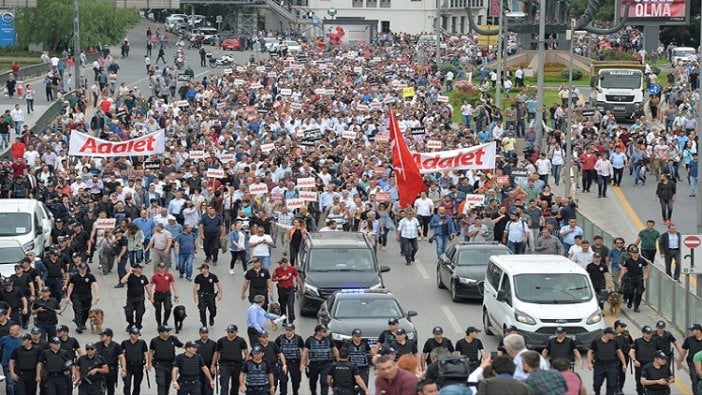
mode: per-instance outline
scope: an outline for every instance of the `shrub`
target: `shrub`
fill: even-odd
[[[572,79],[575,80],[580,80],[583,76],[583,72],[576,68],[572,68]],[[560,73],[560,77],[565,80],[569,80],[570,70],[569,68],[563,68]]]

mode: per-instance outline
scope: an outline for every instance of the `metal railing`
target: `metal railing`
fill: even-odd
[[[643,301],[664,318],[670,322],[683,334],[687,333],[687,320],[685,308],[685,297],[690,298],[690,316],[693,322],[695,317],[702,317],[702,298],[692,293],[687,293],[684,284],[678,283],[665,273],[660,266],[654,264],[645,285],[646,290],[643,295]],[[591,240],[596,235],[602,236],[604,244],[610,248],[613,244],[614,238],[620,236],[614,236],[605,231],[579,212],[577,216],[578,223],[583,230],[583,240]]]
[[[20,68],[18,75],[19,79],[21,79],[26,82],[26,80],[37,77],[45,76],[50,70],[50,65],[47,63],[39,63],[33,65],[27,66]],[[4,85],[12,74],[9,70],[8,72],[0,73],[0,84]],[[90,64],[98,58],[99,54],[86,54],[87,64]]]

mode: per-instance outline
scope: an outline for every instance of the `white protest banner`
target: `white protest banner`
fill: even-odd
[[[357,66],[353,68],[354,73],[361,73],[363,72],[363,68],[359,66]]]
[[[372,104],[371,102],[370,108],[373,110],[378,110],[382,109],[382,103],[377,102],[373,102]]]
[[[225,108],[226,106],[226,102],[218,102],[216,106],[218,110],[219,108],[220,110]]]
[[[95,221],[94,228],[97,230],[112,230],[115,228],[116,222],[116,218],[99,218]]]
[[[390,197],[390,193],[388,192],[379,192],[377,193],[376,194],[376,200],[379,202],[390,202],[391,198]]]
[[[357,137],[357,136],[356,132],[348,130],[342,132],[342,138],[351,140],[355,140]]]
[[[262,88],[262,85],[259,83],[252,83],[250,86],[251,89],[258,89]]]
[[[326,93],[326,89],[324,88],[316,88],[315,90],[314,88],[314,93],[318,95],[324,95]]]
[[[325,70],[329,67],[328,66],[326,63],[322,63],[318,65],[318,68],[321,70]]]
[[[299,198],[305,201],[317,201],[317,192],[315,191],[299,191]]]
[[[225,154],[221,154],[219,157],[220,161],[223,163],[228,163],[236,160],[234,154],[227,153]]]
[[[227,75],[228,74],[232,74],[232,69],[230,68],[225,69],[223,70],[223,74]]]
[[[266,67],[264,66],[257,66],[255,71],[262,72],[266,71]]]
[[[233,83],[236,85],[242,85],[246,82],[242,79],[234,79]]]
[[[466,194],[465,204],[468,206],[473,207],[478,206],[483,204],[485,199],[485,196],[481,194]]]
[[[303,138],[304,136],[304,131],[300,129],[298,129],[297,131],[296,129],[295,136],[297,138]]]
[[[324,93],[326,95],[332,96],[335,95],[335,90],[333,89],[326,89]]]
[[[241,73],[246,71],[246,68],[243,66],[236,66],[236,71]]]
[[[369,106],[364,104],[357,104],[356,107],[357,110],[360,111],[369,111]]]
[[[191,159],[204,159],[205,157],[205,152],[201,150],[195,150],[190,152],[189,157]]]
[[[307,188],[315,188],[316,184],[315,183],[315,179],[314,177],[310,177],[308,178],[299,178],[297,181],[297,187],[298,189]]]
[[[73,130],[71,132],[69,144],[69,154],[75,156],[123,157],[128,156],[147,156],[155,154],[163,154],[165,146],[165,135],[164,130],[159,130],[153,133],[137,138],[129,140],[116,142],[101,139]]]
[[[424,173],[441,172],[451,170],[480,169],[490,169],[495,167],[496,153],[496,143],[493,142],[471,147],[448,151],[443,151],[428,153],[421,153],[411,152],[412,156],[419,168],[420,173]]]
[[[210,178],[223,178],[225,177],[225,173],[224,169],[220,169],[210,168],[211,169],[207,169],[206,177]]]
[[[371,61],[376,62],[380,62],[382,61],[381,57],[375,57],[371,59],[373,60]]]
[[[291,96],[292,94],[292,89],[288,88],[284,88],[280,90],[280,94],[283,96]]]
[[[268,72],[267,75],[268,78],[275,78],[277,77],[277,73],[275,72]]]
[[[391,97],[386,97],[383,101],[384,104],[390,104],[395,102],[396,100],[395,98]]]
[[[449,97],[448,96],[444,96],[440,95],[437,98],[437,102],[447,103],[449,101]]]
[[[190,105],[188,101],[186,100],[180,100],[176,102],[176,106],[179,107],[188,107]]]
[[[262,195],[268,193],[268,186],[264,183],[259,183],[257,184],[251,184],[249,187],[249,192],[254,195]]]
[[[304,206],[306,202],[302,199],[298,198],[293,198],[291,199],[287,199],[286,201],[286,205],[288,209],[292,211],[293,210],[298,209]]]
[[[377,134],[375,137],[376,144],[377,143],[388,143],[389,141],[389,136],[386,134]]]
[[[405,83],[400,83],[397,85],[397,89],[404,89],[408,87],[409,86]]]
[[[262,152],[267,153],[268,153],[275,149],[275,144],[273,143],[268,143],[266,144],[262,144],[261,147]]]
[[[294,110],[302,110],[303,107],[301,103],[291,103],[290,106],[291,109]]]
[[[426,147],[429,149],[441,149],[442,147],[442,142],[437,140],[428,140],[426,143]]]

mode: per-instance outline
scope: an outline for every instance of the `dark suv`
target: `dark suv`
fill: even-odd
[[[372,242],[363,233],[343,232],[329,232],[308,233],[301,248],[299,271],[304,283],[300,299],[300,314],[304,316],[314,316],[323,302],[333,293],[343,289],[376,289],[385,288],[381,273],[388,272],[390,268],[378,264]]]

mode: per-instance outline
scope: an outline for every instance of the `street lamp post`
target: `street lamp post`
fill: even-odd
[[[80,58],[80,34],[79,27],[80,29],[79,16],[79,0],[73,0],[74,14],[73,22],[74,32],[74,82],[75,90],[79,91],[81,87],[81,78],[80,73],[81,69]]]
[[[573,136],[573,129],[572,122],[574,109],[575,106],[572,99],[572,95],[574,91],[573,80],[574,54],[574,38],[576,34],[574,30],[575,23],[575,19],[571,19],[570,33],[569,42],[570,40],[569,63],[569,95],[567,100],[568,106],[567,128],[566,139],[566,175],[565,180],[566,190],[566,194],[570,194],[571,188],[572,186],[570,176],[571,162],[573,159],[571,143]]]
[[[497,60],[497,76],[495,90],[496,88],[495,99],[495,104],[501,113],[501,86],[502,64],[503,40],[503,25],[504,13],[501,7],[498,22],[498,44],[496,60]]]
[[[537,109],[535,122],[536,128],[536,140],[540,147],[540,148],[544,148],[544,144],[542,144],[544,131],[543,124],[544,92],[544,83],[543,66],[545,63],[545,24],[546,4],[545,0],[540,1],[539,21],[538,54],[538,60],[539,68],[537,78]]]
[[[702,69],[702,65],[700,61],[702,54],[702,13],[700,16],[700,39],[698,48],[698,109],[697,129],[699,134],[702,129],[702,74],[699,69]],[[700,177],[700,173],[702,167],[698,158],[697,195],[697,233],[702,234],[702,194],[700,191],[702,188],[702,177]],[[697,275],[697,284],[696,295],[702,295],[702,278]],[[689,289],[690,278],[688,277],[687,281]],[[689,301],[689,297],[685,299]],[[698,155],[699,153],[699,146],[698,148]]]

